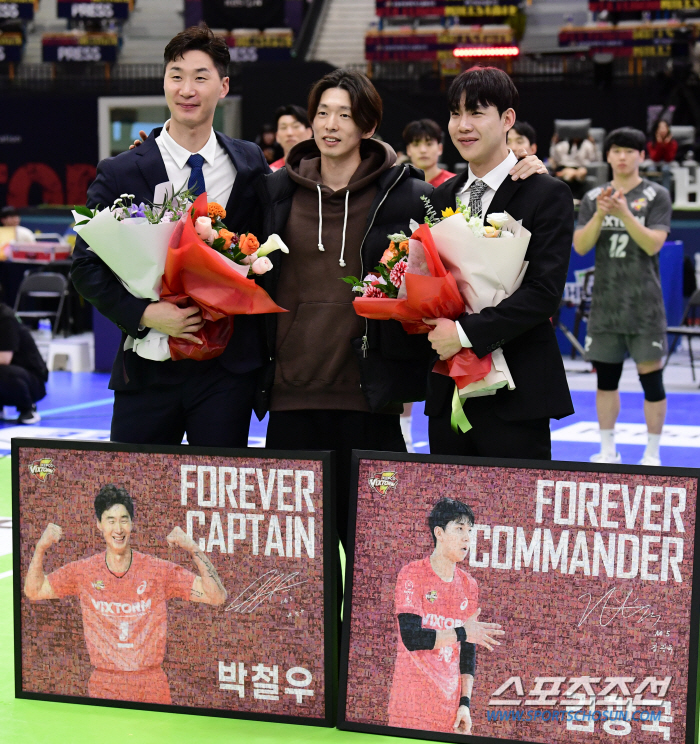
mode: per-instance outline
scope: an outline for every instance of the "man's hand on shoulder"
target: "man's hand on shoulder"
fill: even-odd
[[[543,174],[548,174],[547,169],[543,162],[535,155],[528,155],[524,148],[514,152],[519,161],[509,172],[513,180],[523,180],[536,173]]]
[[[181,308],[171,302],[159,301],[148,305],[142,316],[140,324],[146,327],[152,328],[169,336],[185,339],[198,344],[202,343],[194,334],[202,328],[204,324],[199,308],[195,306]]]
[[[131,150],[141,145],[147,139],[148,135],[144,130],[140,130],[139,135],[140,139],[136,139],[133,143],[128,149]]]

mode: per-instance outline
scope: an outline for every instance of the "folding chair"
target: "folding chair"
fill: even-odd
[[[48,318],[53,319],[52,327],[55,335],[58,329],[64,305],[68,292],[68,280],[63,274],[49,272],[26,274],[19,288],[15,302],[14,309],[15,315],[22,319],[27,318],[35,319]],[[25,299],[56,299],[55,310],[33,310],[21,309]]]
[[[671,326],[667,328],[667,332],[673,339],[664,365],[664,369],[669,361],[670,357],[674,352],[681,336],[686,336],[688,339],[688,344],[692,376],[693,381],[696,380],[694,368],[694,360],[692,346],[692,339],[700,336],[700,289],[697,289],[690,298],[688,302],[679,326]]]

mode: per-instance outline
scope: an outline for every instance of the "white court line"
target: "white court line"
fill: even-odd
[[[1,573],[0,574],[0,580],[10,577],[13,575],[13,571],[11,570]]]
[[[582,421],[552,430],[551,435],[552,441],[591,443],[600,443],[600,437],[598,422],[588,421]],[[660,445],[668,447],[700,448],[700,426],[678,425],[666,424],[663,429]],[[617,444],[626,444],[647,445],[647,432],[645,424],[617,423],[615,427],[615,439]]]

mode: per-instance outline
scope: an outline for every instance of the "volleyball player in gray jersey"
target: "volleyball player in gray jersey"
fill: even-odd
[[[640,465],[660,465],[659,444],[666,413],[666,399],[662,377],[662,359],[666,351],[666,320],[659,271],[658,255],[669,233],[672,208],[669,192],[663,187],[640,177],[639,166],[643,162],[646,139],[642,131],[630,128],[622,128],[609,133],[605,143],[606,158],[613,171],[613,181],[587,193],[581,203],[574,243],[575,251],[582,256],[595,247],[595,278],[585,349],[587,357],[595,366],[598,380],[596,404],[601,436],[601,451],[591,458],[592,462],[612,463],[621,461],[615,447],[614,426],[620,410],[619,383],[625,357],[628,353],[636,364],[645,399],[644,409],[648,432],[647,446]]]

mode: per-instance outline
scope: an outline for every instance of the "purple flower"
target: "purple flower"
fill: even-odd
[[[146,217],[145,211],[145,205],[143,202],[137,206],[133,204],[128,207],[129,216],[133,218],[138,217]]]

